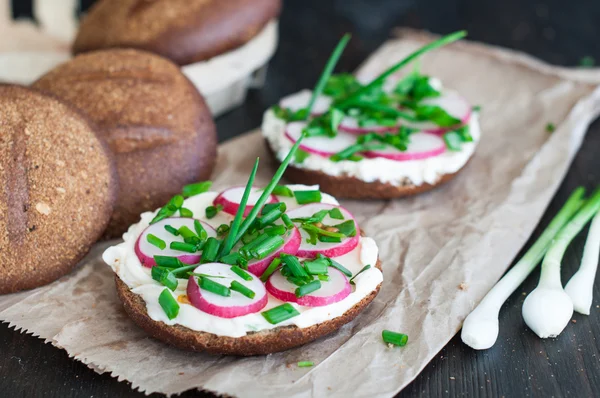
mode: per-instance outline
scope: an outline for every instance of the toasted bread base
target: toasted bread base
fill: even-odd
[[[115,276],[116,285],[118,296],[131,319],[153,337],[166,343],[182,349],[215,354],[243,356],[264,355],[282,351],[305,344],[333,332],[352,320],[375,298],[379,291],[380,285],[373,292],[347,311],[340,317],[305,328],[299,328],[295,326],[284,326],[257,332],[251,332],[244,336],[236,338],[216,335],[211,333],[195,331],[186,327],[178,325],[171,326],[150,318],[147,312],[146,305],[142,297],[132,292],[129,288],[119,277]],[[376,267],[381,269],[379,260]]]
[[[431,190],[439,186],[452,179],[465,168],[467,163],[460,169],[454,173],[444,175],[434,184],[425,183],[420,185],[409,184],[405,185],[395,185],[378,181],[372,182],[367,182],[352,176],[333,176],[317,170],[311,170],[299,168],[289,165],[284,174],[285,178],[294,183],[308,185],[319,185],[322,191],[339,198],[374,200],[381,199],[391,199],[414,195]],[[265,140],[266,147],[274,162],[278,165],[282,164],[277,158],[267,140]]]

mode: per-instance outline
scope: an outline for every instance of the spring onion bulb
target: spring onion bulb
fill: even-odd
[[[600,249],[600,210],[595,216],[590,227],[584,249],[583,256],[579,270],[574,274],[565,287],[565,291],[572,300],[574,310],[579,313],[589,315],[592,302],[594,281],[599,261]]]
[[[499,325],[498,320],[500,308],[508,298],[537,266],[559,230],[567,223],[583,204],[583,196],[586,191],[582,188],[578,188],[573,193],[559,212],[553,219],[538,239],[525,254],[486,295],[480,303],[469,315],[464,322],[461,334],[462,341],[471,347],[480,350],[487,349],[493,346],[497,339],[499,331]]]
[[[573,303],[562,287],[560,272],[562,258],[568,246],[573,239],[584,227],[600,208],[600,189],[599,187],[576,214],[570,222],[560,230],[544,257],[538,286],[528,295],[523,304],[522,312],[524,320],[528,327],[541,338],[554,337],[558,336],[567,325],[573,314]]]

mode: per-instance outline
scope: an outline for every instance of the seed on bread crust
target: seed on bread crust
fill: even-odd
[[[114,159],[106,145],[96,136],[93,123],[78,111],[57,99],[25,87],[1,84],[0,89],[0,186],[4,187],[0,195],[0,294],[33,288],[49,283],[68,273],[86,253],[106,228],[116,199],[118,187]]]
[[[333,176],[318,170],[312,170],[295,167],[292,165],[288,166],[284,175],[286,179],[296,184],[313,185],[319,185],[321,190],[339,198],[375,200],[380,199],[391,199],[415,195],[420,193],[429,191],[439,186],[452,179],[466,167],[466,163],[461,169],[454,173],[444,175],[434,184],[424,183],[420,185],[409,184],[405,185],[395,185],[378,181],[372,182],[367,182],[351,176]],[[276,157],[267,140],[265,140],[265,144],[272,159],[278,166],[281,162]]]
[[[84,112],[96,123],[100,135],[115,153],[120,187],[120,195],[105,237],[119,237],[132,224],[138,221],[142,212],[156,209],[164,204],[186,184],[210,178],[216,159],[216,131],[212,117],[203,99],[191,82],[182,74],[178,66],[166,59],[151,53],[135,50],[115,49],[82,54],[50,71],[34,83],[34,87],[51,93],[75,106]]]
[[[156,0],[152,1],[140,0],[100,0],[94,4],[83,19],[72,49],[75,54],[107,48],[135,48],[153,52],[168,58],[182,66],[211,58],[244,45],[260,32],[268,23],[279,14],[282,0]]]
[[[352,320],[366,308],[379,292],[380,285],[367,296],[340,316],[324,322],[305,328],[299,328],[295,326],[284,326],[257,332],[251,332],[244,336],[236,338],[216,335],[211,333],[195,331],[180,325],[171,326],[159,321],[152,320],[147,313],[146,304],[142,297],[132,292],[129,287],[115,274],[117,294],[130,318],[139,326],[153,337],[166,343],[182,349],[215,354],[244,356],[263,355],[282,351],[308,343],[333,332]],[[382,269],[379,260],[376,267]]]

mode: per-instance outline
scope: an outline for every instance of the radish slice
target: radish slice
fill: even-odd
[[[248,262],[248,271],[258,276],[262,275],[271,263],[273,259],[283,253],[294,255],[296,254],[301,244],[302,240],[300,232],[297,227],[291,230],[284,235],[285,243],[277,250],[265,258],[260,260],[253,260]]]
[[[184,242],[182,235],[176,236],[166,230],[164,226],[169,225],[176,229],[186,226],[194,232],[194,223],[195,219],[189,218],[174,217],[164,219],[146,228],[139,237],[134,248],[136,254],[141,263],[146,267],[152,267],[156,265],[154,258],[155,255],[176,257],[185,264],[193,264],[198,262],[201,256],[201,252],[195,253],[188,253],[168,248],[171,241]],[[148,234],[152,234],[162,240],[166,243],[166,248],[162,250],[158,247],[148,242],[147,238]],[[207,232],[209,237],[217,237],[215,229],[205,222],[199,221]]]
[[[444,140],[438,135],[430,133],[418,132],[410,135],[410,141],[406,151],[401,151],[391,146],[387,146],[383,149],[374,151],[365,152],[365,156],[372,158],[380,157],[398,161],[417,160],[426,159],[432,157],[438,156],[446,151],[446,146]]]
[[[228,287],[235,280],[251,290],[255,293],[255,297],[251,299],[238,292],[232,290],[230,296],[226,297],[201,289],[198,284],[196,276],[190,276],[187,287],[187,296],[192,305],[202,311],[223,318],[233,318],[257,312],[264,308],[268,301],[267,293],[264,285],[257,277],[253,276],[251,281],[247,281],[242,278],[233,272],[230,265],[219,263],[207,263],[197,267],[193,272],[220,277],[218,278],[212,278],[213,281]]]
[[[304,138],[299,147],[301,150],[324,157],[328,157],[335,154],[352,145],[356,144],[356,137],[348,133],[340,132],[335,137],[319,136]],[[294,143],[299,139],[306,124],[303,122],[294,122],[287,125],[285,136]]]
[[[223,206],[223,211],[234,216],[237,212],[245,189],[244,185],[227,189],[219,194],[214,200],[213,204],[215,205],[219,204]],[[246,217],[252,210],[262,193],[261,189],[254,186],[251,190],[243,216]],[[277,198],[271,194],[266,203],[277,203]]]
[[[398,130],[400,123],[396,125],[392,126],[376,126],[363,127],[359,126],[358,120],[355,117],[345,116],[339,126],[339,130],[341,130],[353,134],[358,134],[356,135],[371,133],[371,132],[378,133],[394,132],[394,131]]]
[[[299,110],[307,107],[310,101],[312,94],[311,90],[304,90],[296,94],[288,96],[282,99],[279,104],[283,108],[287,108],[295,112]],[[330,107],[332,102],[332,98],[328,96],[322,95],[316,98],[311,114],[316,115],[322,114],[328,111]]]
[[[280,300],[287,302],[294,302],[300,305],[312,307],[323,306],[335,303],[340,301],[347,297],[351,292],[351,286],[347,277],[335,268],[329,267],[328,269],[329,281],[321,281],[321,288],[303,297],[296,297],[295,291],[298,286],[290,282],[281,274],[280,270],[273,273],[266,283],[266,289],[271,295]]]
[[[448,114],[461,121],[461,124],[465,124],[469,122],[472,111],[472,107],[465,99],[455,92],[451,91],[446,91],[439,97],[423,100],[423,104],[430,105],[435,105],[439,106],[447,112]],[[402,121],[402,124],[408,127],[415,128],[421,131],[437,134],[441,134],[452,129],[454,127],[441,127],[431,122],[426,121],[420,122],[416,122]]]
[[[310,237],[307,232],[299,228],[302,239],[301,244],[295,256],[306,258],[315,258],[319,253],[328,257],[337,257],[345,254],[353,250],[358,244],[360,237],[360,233],[358,225],[355,220],[356,236],[344,238],[340,243],[320,242],[319,240],[315,246],[307,242]],[[298,218],[304,218],[309,217],[321,210],[330,210],[337,207],[344,216],[344,220],[331,219],[328,214],[321,222],[326,225],[335,225],[350,219],[354,220],[354,218],[350,212],[343,207],[322,203],[314,203],[299,207],[286,213],[291,219]]]

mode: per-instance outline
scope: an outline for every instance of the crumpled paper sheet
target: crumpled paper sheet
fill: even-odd
[[[116,297],[112,272],[98,257],[107,243],[98,245],[74,273],[38,290],[0,298],[0,319],[17,329],[43,338],[99,372],[108,372],[145,392],[172,394],[195,388],[241,397],[318,397],[322,396],[391,397],[407,385],[458,331],[464,318],[501,276],[531,234],[559,184],[582,141],[587,126],[600,110],[600,91],[594,86],[600,82],[600,71],[585,71],[551,67],[523,54],[464,41],[425,56],[422,63],[424,71],[440,77],[446,85],[458,90],[473,103],[482,105],[482,139],[473,159],[455,180],[431,192],[412,198],[390,201],[342,201],[357,217],[361,227],[379,243],[385,279],[379,296],[357,319],[332,335],[305,346],[282,353],[252,358],[216,357],[177,350],[148,337],[128,319]],[[257,181],[264,184],[272,174],[259,131],[223,143],[215,176],[215,188],[244,183],[256,155],[263,159]],[[359,70],[363,76],[373,75],[433,37],[416,31],[402,31],[403,39],[386,42]],[[407,347],[389,349],[381,340],[382,329],[401,331],[410,335]],[[299,368],[294,364],[301,359],[316,362],[313,368]],[[558,127],[551,135],[544,128],[549,121]]]

